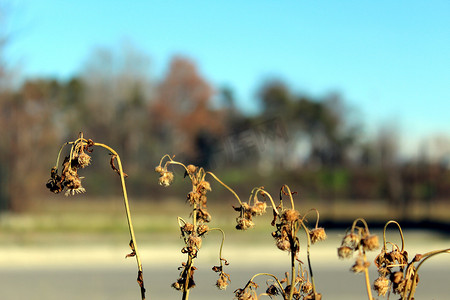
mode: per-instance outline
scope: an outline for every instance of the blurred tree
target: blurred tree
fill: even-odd
[[[146,109],[147,104],[152,98],[152,85],[149,74],[150,68],[150,59],[128,42],[124,43],[117,53],[105,48],[96,49],[87,60],[80,79],[74,79],[68,87],[74,93],[76,102],[72,108],[78,112],[78,119],[81,123],[76,131],[84,131],[86,135],[98,140],[107,140],[116,146],[124,160],[128,162],[128,169],[135,169],[143,162],[138,160],[139,154],[146,146],[146,135],[148,123]]]
[[[44,189],[43,182],[48,175],[48,165],[51,164],[50,158],[42,155],[55,140],[55,129],[53,121],[52,96],[52,82],[40,80],[26,81],[18,92],[9,92],[3,100],[1,108],[2,122],[6,129],[2,134],[2,168],[7,176],[7,208],[16,211],[24,211],[30,203],[30,199]]]
[[[304,95],[296,96],[292,94],[286,84],[278,80],[273,80],[265,83],[261,88],[259,95],[262,105],[262,118],[269,118],[277,116],[283,119],[288,127],[290,140],[288,145],[284,145],[284,153],[278,153],[278,157],[288,158],[288,166],[298,166],[300,162],[295,157],[304,157],[306,164],[312,166],[338,166],[346,164],[350,154],[350,149],[354,147],[359,135],[358,125],[348,117],[349,111],[338,94],[332,94],[321,101]],[[305,151],[305,143],[308,154],[300,153]],[[293,160],[298,163],[292,164]],[[277,147],[276,143],[273,147]]]
[[[214,151],[213,147],[217,136],[224,133],[223,114],[219,111],[211,109],[210,104],[213,95],[213,91],[211,87],[199,73],[194,63],[187,59],[182,57],[174,57],[171,62],[168,72],[166,76],[158,87],[155,101],[150,107],[150,112],[153,132],[158,136],[160,145],[163,152],[170,153],[182,153],[191,160],[197,160],[198,163],[203,165],[208,164],[212,154]]]

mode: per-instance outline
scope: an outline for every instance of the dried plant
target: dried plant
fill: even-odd
[[[129,245],[132,251],[131,253],[126,255],[126,257],[135,257],[137,262],[138,272],[137,282],[140,288],[142,300],[145,300],[145,292],[142,265],[138,250],[134,231],[132,223],[125,181],[126,174],[123,171],[122,164],[119,156],[116,151],[107,145],[95,142],[90,139],[85,139],[81,132],[78,138],[74,141],[64,143],[61,147],[58,154],[55,166],[51,170],[51,177],[47,182],[46,187],[51,191],[55,193],[59,193],[65,190],[65,195],[67,196],[86,192],[81,181],[84,178],[79,176],[78,171],[90,165],[91,159],[88,153],[92,152],[95,146],[101,147],[110,151],[110,164],[112,168],[120,177],[122,188],[125,208],[130,236],[130,240]],[[68,156],[66,156],[62,164],[61,173],[58,172],[58,167],[62,150],[66,145],[70,145],[70,151]],[[114,161],[117,161],[118,168],[117,168]]]
[[[363,218],[358,218],[353,223],[351,229],[347,231],[341,243],[341,245],[338,249],[338,256],[342,259],[348,259],[353,258],[354,253],[357,253],[356,259],[354,264],[351,268],[351,271],[355,273],[364,273],[368,298],[372,300],[373,299],[371,291],[369,273],[368,268],[370,264],[367,260],[366,252],[375,250],[375,249],[379,248],[378,236],[370,234],[367,223]],[[357,226],[358,222],[362,223],[364,227]]]
[[[212,190],[209,182],[205,180],[205,176],[209,175],[234,194],[239,199],[235,192],[221,181],[211,172],[206,172],[203,168],[192,165],[186,165],[176,161],[168,155],[164,155],[155,169],[156,172],[160,174],[159,180],[159,184],[166,187],[173,182],[174,176],[172,172],[167,169],[171,165],[177,165],[183,167],[185,174],[190,180],[192,185],[192,189],[187,195],[187,202],[191,208],[191,216],[192,222],[188,222],[178,216],[178,222],[185,245],[181,250],[182,253],[187,254],[187,261],[182,263],[180,275],[176,282],[171,285],[176,289],[182,291],[182,299],[188,299],[191,288],[195,287],[194,276],[195,267],[194,262],[202,245],[203,239],[207,233],[216,230],[222,233],[222,239],[219,252],[219,265],[212,268],[213,271],[218,273],[219,277],[215,285],[221,290],[225,290],[230,281],[230,275],[224,272],[224,266],[228,265],[227,260],[222,257],[222,251],[225,235],[223,231],[219,228],[209,228],[208,224],[212,219],[210,214],[207,209],[207,193]]]
[[[379,277],[374,282],[373,287],[380,297],[381,296],[389,295],[391,291],[395,294],[401,295],[401,299],[407,300],[412,300],[419,280],[418,270],[426,260],[436,255],[444,253],[450,253],[450,248],[447,249],[431,251],[424,254],[416,254],[408,264],[408,254],[405,248],[405,243],[403,233],[400,224],[394,220],[390,220],[385,225],[383,231],[383,246],[380,253],[375,260],[375,264],[378,270]],[[402,246],[400,248],[397,244],[386,241],[386,231],[389,224],[394,224],[397,226],[401,239]],[[388,244],[390,247],[390,252],[388,249]]]
[[[276,207],[270,194],[261,187],[253,189],[248,203],[239,201],[240,207],[233,207],[240,213],[236,220],[238,230],[244,230],[254,227],[252,217],[257,216],[265,212],[267,206],[266,202],[258,200],[258,195],[268,198],[272,205],[273,214],[274,218],[271,224],[276,230],[272,232],[272,236],[275,240],[277,248],[290,253],[291,267],[290,273],[286,271],[285,278],[279,280],[275,275],[268,273],[258,273],[251,278],[244,287],[235,291],[235,296],[238,300],[253,299],[258,299],[262,296],[268,296],[272,297],[279,296],[286,300],[299,299],[314,299],[319,300],[322,298],[321,294],[316,292],[310,257],[310,248],[311,244],[326,239],[326,235],[324,229],[318,226],[319,218],[319,212],[315,209],[310,210],[303,216],[295,209],[293,197],[294,193],[292,193],[287,185],[283,185],[280,191],[280,204]],[[309,274],[303,268],[303,263],[299,260],[300,246],[298,235],[299,229],[303,229],[306,234],[307,242],[307,254]],[[273,280],[273,284],[269,284],[265,292],[258,295],[256,291],[258,286],[254,281],[257,276],[267,276]],[[316,224],[314,229],[309,229],[306,225],[307,222],[306,217],[309,212],[316,212]],[[283,196],[289,196],[290,202],[290,207],[283,206]]]
[[[379,276],[373,283],[373,289],[377,292],[378,296],[389,296],[391,292],[400,295],[402,300],[412,300],[419,280],[418,271],[421,265],[428,259],[436,255],[444,253],[450,253],[450,249],[437,250],[421,254],[417,254],[408,264],[408,254],[403,246],[405,246],[403,232],[398,222],[391,220],[385,224],[383,231],[383,246],[380,253],[376,257],[374,262],[377,268]],[[366,286],[369,300],[373,299],[372,295],[368,270],[370,264],[366,258],[366,251],[372,251],[379,248],[378,237],[370,234],[367,224],[364,219],[356,219],[353,224],[350,231],[343,238],[341,245],[338,249],[338,256],[341,258],[352,258],[355,251],[358,252],[355,263],[350,270],[356,273],[365,272]],[[386,230],[389,224],[397,225],[401,239],[401,247],[394,243],[386,241]],[[355,225],[359,222],[363,222],[364,227],[359,227]],[[388,249],[388,244],[390,247],[390,252]]]

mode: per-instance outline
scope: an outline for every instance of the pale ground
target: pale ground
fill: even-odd
[[[31,299],[43,299],[47,300],[60,299],[140,299],[138,287],[135,280],[137,275],[135,258],[124,259],[125,254],[130,252],[126,242],[121,244],[115,242],[89,243],[80,242],[75,235],[71,243],[26,244],[18,243],[0,246],[0,299],[12,300]],[[218,291],[214,286],[217,276],[210,268],[217,263],[219,237],[211,234],[205,239],[196,264],[199,269],[195,274],[197,286],[191,293],[191,299],[233,299],[233,290],[243,286],[252,275],[259,272],[269,272],[281,277],[289,267],[288,253],[277,250],[270,238],[246,242],[246,233],[240,232],[229,237],[223,249],[223,256],[231,263],[227,271],[232,277],[232,282],[226,291]],[[353,262],[338,260],[335,247],[339,246],[340,232],[331,231],[327,240],[312,246],[311,258],[317,288],[323,295],[325,299],[364,299],[365,293],[363,275],[348,272]],[[147,240],[138,246],[142,257],[145,283],[148,290],[148,299],[181,299],[181,294],[170,287],[171,283],[176,280],[179,272],[177,268],[185,258],[180,252],[183,243],[179,240],[167,242],[166,237],[156,234],[153,240],[154,244]],[[448,299],[450,292],[448,281],[450,277],[450,256],[445,254],[429,260],[421,270],[421,281],[416,294],[416,299]],[[431,250],[449,248],[450,242],[449,238],[425,232],[414,232],[405,235],[406,247],[411,257],[417,253],[423,253]],[[258,282],[262,288],[266,285],[266,278],[261,278]],[[372,264],[371,281],[377,278]],[[372,253],[368,258],[372,261],[376,254]],[[71,240],[70,234],[66,235],[67,240]],[[303,256],[307,247],[302,247]],[[306,256],[300,258],[306,262]]]
[[[121,199],[109,199],[105,201],[92,201],[88,198],[60,198],[56,197],[41,202],[33,213],[18,215],[0,215],[0,300],[20,300],[27,299],[60,300],[103,299],[107,300],[140,299],[139,289],[136,282],[137,272],[135,258],[124,258],[130,251],[128,244],[129,238]],[[190,299],[208,300],[234,299],[233,290],[244,286],[251,276],[259,272],[268,272],[282,278],[289,267],[289,255],[275,248],[270,232],[274,229],[268,225],[271,219],[270,213],[257,218],[255,228],[244,233],[234,230],[235,213],[228,204],[224,207],[213,207],[209,210],[214,217],[214,225],[223,228],[227,234],[222,254],[231,264],[224,270],[231,275],[232,282],[226,291],[218,291],[214,285],[218,277],[210,268],[218,263],[218,252],[221,239],[219,232],[210,232],[205,239],[195,264],[198,268],[195,274],[196,288],[192,290]],[[133,220],[144,269],[144,277],[149,299],[181,299],[181,294],[169,286],[176,280],[179,273],[177,269],[186,258],[180,251],[184,243],[178,238],[179,232],[176,216],[186,216],[189,212],[187,207],[176,202],[164,201],[164,205],[139,202],[132,203]],[[363,277],[348,270],[354,262],[338,260],[336,251],[345,230],[334,231],[327,229],[328,239],[311,247],[311,258],[317,290],[323,294],[323,299],[344,300],[354,300],[367,299]],[[421,277],[415,299],[449,299],[450,291],[450,255],[444,254],[430,259],[420,270]],[[411,258],[416,254],[438,249],[450,248],[450,235],[405,230],[406,249]],[[350,211],[346,207],[318,208],[331,214],[346,212],[357,217],[377,213],[385,220],[390,220],[389,210],[376,205],[370,208],[366,205],[359,210],[353,206]],[[389,230],[388,240],[400,244],[399,236],[394,227]],[[306,263],[306,247],[304,238],[300,234],[301,258]],[[435,208],[443,218],[448,218],[448,206]],[[257,281],[263,292],[267,278],[260,277]],[[376,272],[372,263],[371,270],[371,281],[375,280]],[[370,253],[368,260],[372,261],[377,253]]]

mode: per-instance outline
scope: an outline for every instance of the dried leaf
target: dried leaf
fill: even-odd
[[[136,253],[134,245],[133,240],[130,240],[130,241],[129,245],[132,250],[132,252],[131,253],[126,255],[125,258],[132,257],[133,257],[137,254]]]
[[[110,163],[111,167],[116,173],[120,175],[120,173],[119,169],[117,169],[116,165],[115,167],[114,160],[116,159],[117,155],[110,153],[111,157]],[[125,178],[129,176],[124,172],[123,171],[123,175]]]

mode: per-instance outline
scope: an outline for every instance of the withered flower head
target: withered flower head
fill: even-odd
[[[209,182],[205,181],[201,181],[198,185],[198,192],[204,195],[208,192],[206,191],[211,191],[211,187]]]
[[[316,243],[317,242],[325,240],[327,236],[326,235],[324,228],[319,227],[310,231],[310,236],[312,244]]]
[[[197,192],[191,192],[190,193],[189,192],[187,196],[187,200],[191,205],[195,205],[193,204],[198,203],[201,196],[201,194]]]
[[[374,290],[377,291],[379,297],[380,296],[385,296],[389,289],[389,280],[385,277],[383,276],[379,276],[374,282]]]
[[[378,236],[374,235],[367,235],[362,241],[363,246],[366,251],[372,251],[380,247],[379,246]]]
[[[403,277],[403,272],[398,271],[400,272],[395,272],[395,273],[391,275],[391,281],[396,284],[400,283],[402,281]]]
[[[351,271],[355,273],[360,273],[365,271],[370,265],[370,263],[366,261],[364,261],[362,257],[358,257],[355,262],[355,264],[351,267]]]
[[[301,288],[303,293],[308,294],[312,291],[313,287],[311,282],[307,281],[303,283]]]
[[[271,285],[267,288],[266,293],[267,294],[270,296],[275,296],[279,294],[278,288],[276,286],[272,284],[273,285]]]
[[[351,258],[353,255],[353,249],[347,246],[342,246],[338,248],[338,254],[339,258],[344,259]]]
[[[237,299],[238,300],[257,300],[256,295],[253,294],[249,292],[245,291],[244,291],[238,295],[236,295]]]
[[[246,230],[251,228],[255,225],[254,224],[252,221],[242,217],[238,217],[237,219],[236,217],[237,226],[236,224],[236,229],[241,230]]]
[[[164,171],[164,170],[161,166],[157,166],[156,168],[155,166],[155,172],[162,174]]]
[[[219,278],[216,283],[216,286],[221,290],[225,290],[227,288],[230,279],[228,274],[221,272],[219,276]]]
[[[64,183],[63,183],[67,188],[67,192],[66,190],[65,196],[74,195],[80,193],[84,193],[85,189],[83,188],[81,183],[81,179],[78,175],[76,169],[71,169],[69,168],[64,174]]]
[[[198,226],[197,231],[198,235],[201,236],[209,231],[209,227],[206,225],[202,224]]]
[[[184,232],[189,234],[193,232],[194,230],[194,225],[191,223],[185,223],[182,229],[183,231]]]
[[[300,215],[301,214],[297,211],[293,209],[286,209],[283,213],[281,218],[287,222],[294,222],[299,219]]]
[[[278,248],[283,251],[289,251],[291,245],[287,237],[285,238],[279,238],[276,240],[276,244],[277,248]]]
[[[159,183],[161,186],[168,187],[173,181],[174,176],[172,172],[168,171],[163,171],[165,172],[162,172],[160,177],[159,179]]]
[[[62,184],[62,180],[61,176],[58,175],[56,166],[51,169],[51,178],[47,181],[46,186],[50,191],[54,193],[58,193],[62,191],[64,188]]]
[[[343,238],[342,245],[344,245],[352,249],[357,249],[360,242],[360,236],[354,233],[349,233]]]
[[[190,174],[194,174],[197,170],[198,168],[195,166],[191,164],[187,166],[187,172]]]
[[[187,241],[187,246],[197,250],[201,248],[202,242],[202,238],[196,235],[192,234],[193,235],[190,235]]]
[[[88,166],[89,165],[91,161],[91,157],[87,154],[84,152],[82,152],[78,155],[77,160],[77,166],[80,168],[84,168]]]
[[[207,209],[198,209],[196,215],[197,213],[197,219],[198,221],[209,222],[211,221],[211,215],[205,210]]]
[[[265,202],[261,202],[257,201],[251,208],[251,214],[254,216],[259,216],[265,213],[266,212],[267,204]]]

